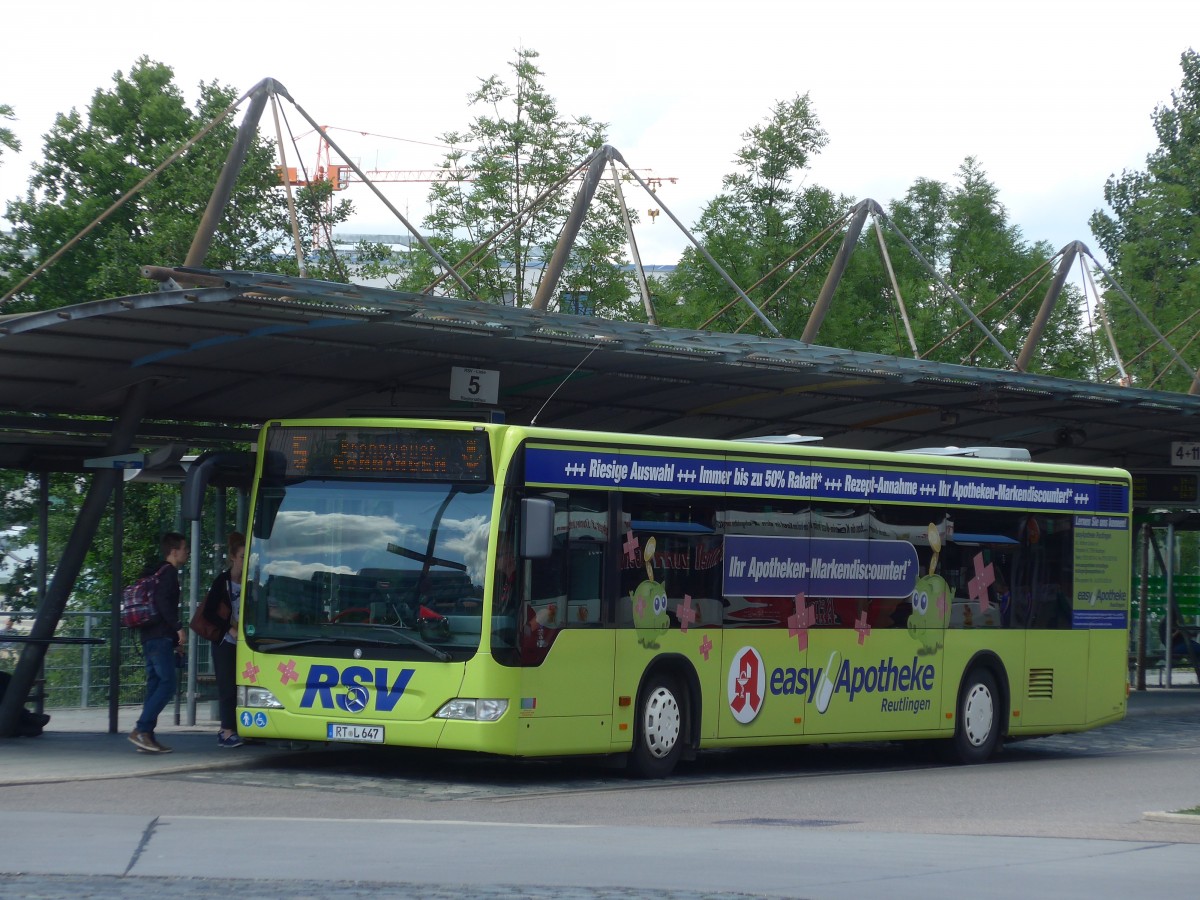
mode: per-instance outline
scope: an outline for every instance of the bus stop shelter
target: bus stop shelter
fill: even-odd
[[[85,460],[183,445],[195,449],[251,439],[257,426],[272,418],[328,416],[503,416],[506,421],[557,427],[723,438],[799,433],[842,447],[889,450],[952,445],[1024,446],[1035,460],[1124,467],[1136,473],[1138,504],[1197,505],[1200,467],[1172,465],[1172,461],[1200,463],[1200,397],[834,349],[789,339],[689,331],[280,276],[186,268],[150,269],[158,290],[0,319],[0,466],[31,471],[85,471]],[[113,490],[122,476],[119,469],[94,469],[81,514],[44,595],[42,605],[0,711],[0,734],[9,734]]]

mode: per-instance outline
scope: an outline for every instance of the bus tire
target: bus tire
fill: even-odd
[[[1000,740],[1002,702],[993,673],[984,668],[975,668],[964,678],[959,694],[955,734],[949,747],[951,760],[961,764],[975,764],[984,762],[993,754]]]
[[[628,769],[633,776],[641,778],[661,778],[670,775],[681,756],[684,746],[685,701],[677,679],[662,673],[650,676],[639,696],[634,733],[634,744],[628,759]]]

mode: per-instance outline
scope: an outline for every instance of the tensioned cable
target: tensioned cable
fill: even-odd
[[[271,100],[271,105],[281,166],[281,179],[284,183],[290,222],[293,238],[299,276],[303,278],[307,278],[307,271],[299,231],[299,225],[291,181],[288,177],[287,158],[280,125],[279,105],[276,98],[272,93]]]
[[[133,187],[124,194],[47,259],[39,265],[0,299],[0,306],[5,303],[24,287],[53,264],[91,232],[138,193],[172,163],[190,149],[230,115],[253,92],[253,88],[231,104],[213,119],[191,138],[186,141]]]
[[[846,212],[837,220],[829,225],[775,266],[747,289],[747,293],[754,290],[766,280],[792,261],[823,236],[841,227],[853,214],[852,210]],[[740,298],[734,298],[697,327],[701,330],[708,328],[716,319],[730,310],[739,302]],[[803,270],[832,239],[832,234],[799,268]],[[744,327],[744,323],[738,326],[738,330]]]
[[[328,221],[323,221],[319,218],[314,224],[314,229],[320,229],[328,247],[333,265],[343,282],[349,283],[349,274],[341,259],[335,250],[331,225]],[[286,113],[286,109],[281,107],[281,113],[296,155],[305,183],[311,185],[313,180],[310,176],[306,167],[295,136]],[[302,263],[301,273],[305,268]],[[271,98],[274,102],[274,93]]]
[[[590,164],[592,156],[589,157],[547,188],[525,207],[507,220],[494,232],[479,242],[453,265],[456,270],[478,256],[482,257],[462,273],[468,276],[483,263],[484,252],[492,245],[517,227],[539,209],[544,202]],[[425,288],[424,293],[430,293],[448,277],[449,273],[444,272]]]
[[[878,217],[872,214],[871,218],[880,251],[896,300],[897,306],[913,355],[913,359],[920,359],[921,355],[915,339],[914,333],[892,264],[890,256]],[[896,344],[901,343],[896,335]]]
[[[1047,270],[1038,280],[1033,283],[1025,293],[994,322],[994,328],[1004,325],[1030,296],[1034,290],[1044,283],[1047,278],[1053,274]],[[1002,298],[1046,265],[1042,265],[1004,292],[980,312],[987,312],[999,302]],[[981,338],[972,348],[965,359],[973,358],[983,346],[985,339]]]
[[[939,286],[958,302],[964,312],[989,339],[1013,368],[1017,368],[1016,361],[1011,354],[983,323],[966,302],[937,272],[933,266],[912,242],[886,214],[880,213],[882,220],[901,240],[915,257],[925,268]]]
[[[1105,307],[1090,270],[1085,263],[1082,253],[1080,259],[1081,266],[1096,303],[1097,314],[1103,326],[1118,371],[1121,384],[1128,386],[1132,381],[1122,361]],[[1099,373],[1097,375],[1099,381]]]
[[[979,311],[979,316],[987,313],[998,303],[1032,277],[1048,267],[1053,261],[1063,254],[1059,253],[1044,262],[1000,294],[992,301]],[[948,332],[943,338],[928,349],[923,358],[929,355],[967,329],[968,322],[961,322]],[[1028,294],[1045,280],[1047,273],[1043,273],[1021,299],[1017,301],[1017,305],[1024,301]],[[979,351],[987,337],[978,342],[969,353],[968,358]],[[998,322],[1002,323],[1013,310],[1009,310]],[[985,336],[988,331],[984,329]]]
[[[1092,308],[1088,293],[1088,278],[1084,258],[1080,254],[1079,259],[1080,276],[1083,286],[1083,303],[1087,317],[1088,342],[1093,358],[1093,378],[1097,383],[1101,382],[1100,361],[1099,351],[1096,338],[1097,326],[1092,313]],[[1099,298],[1096,297],[1097,312],[1099,310]]]
[[[790,273],[776,289],[763,302],[761,308],[764,310],[775,301],[786,287],[805,270],[830,243],[838,236],[839,232],[826,228],[830,232],[822,243],[803,263]],[[778,270],[797,254],[782,262],[749,288],[747,292],[751,291]],[[753,316],[747,316],[738,326],[733,333],[741,333],[744,328],[753,321]],[[801,252],[821,235],[819,234],[796,252]],[[852,213],[848,213],[843,219],[847,218]]]

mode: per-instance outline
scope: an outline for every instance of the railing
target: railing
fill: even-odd
[[[1200,624],[1200,575],[1187,575],[1175,574],[1171,580],[1180,621],[1175,624],[1193,626]],[[1152,576],[1147,579],[1148,646],[1160,650],[1162,643],[1158,633],[1159,623],[1165,619],[1167,599],[1166,579],[1161,576]],[[1135,574],[1132,587],[1131,620],[1131,640],[1136,640],[1138,619],[1140,611],[1140,599],[1141,579]]]
[[[114,651],[118,654],[120,687],[118,705],[139,704],[144,700],[145,668],[138,634],[129,629],[120,629],[120,644],[114,649],[107,640],[111,613],[105,611],[65,612],[55,638],[104,638],[104,643],[90,644],[49,643],[41,673],[30,701],[40,709],[107,707],[111,693],[110,660]],[[208,641],[197,641],[197,671],[204,683],[210,681],[204,676],[212,674],[211,651]],[[22,645],[14,644],[3,650],[9,658],[0,667],[11,668]],[[186,661],[181,659],[179,695],[186,695]]]

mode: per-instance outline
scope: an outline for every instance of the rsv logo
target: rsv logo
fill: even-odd
[[[391,712],[399,701],[414,673],[412,669],[401,669],[393,682],[389,686],[387,669],[380,667],[373,670],[363,666],[352,666],[340,671],[334,666],[312,665],[309,669],[304,693],[300,703],[300,708],[310,708],[337,709],[353,713],[361,712],[367,707],[369,688],[374,687],[374,710],[378,712]],[[339,686],[346,689],[335,697],[334,692]]]

